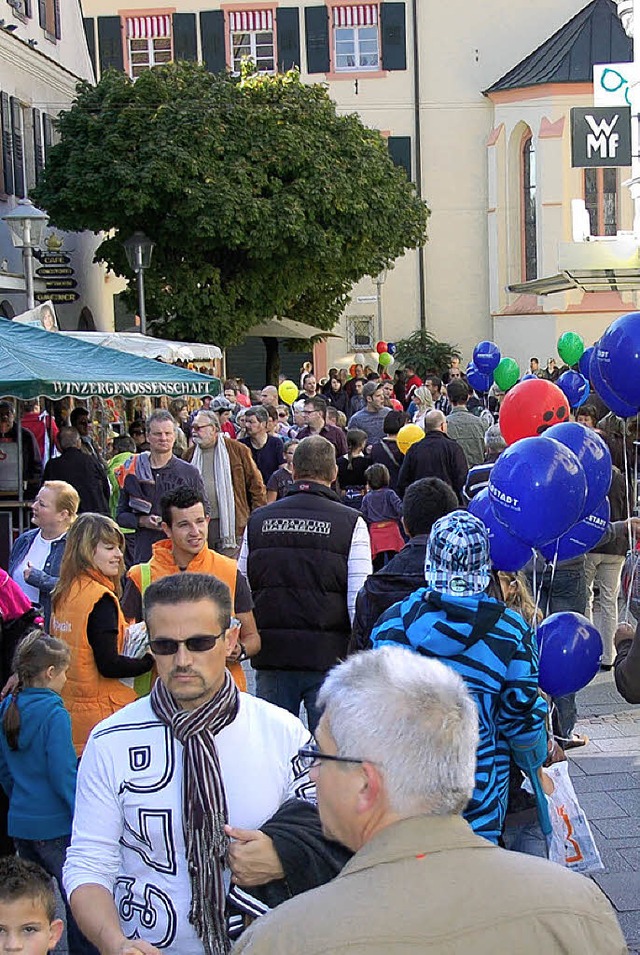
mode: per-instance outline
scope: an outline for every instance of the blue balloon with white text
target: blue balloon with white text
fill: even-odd
[[[550,437],[565,445],[575,453],[583,468],[587,479],[587,495],[581,519],[594,512],[597,507],[609,492],[612,476],[612,461],[609,449],[606,443],[596,431],[576,422],[563,422],[549,428],[545,433],[545,437]]]
[[[541,554],[549,561],[556,559],[560,562],[573,559],[589,552],[598,546],[607,529],[610,517],[610,507],[609,500],[605,497],[600,503],[594,512],[577,523],[556,541],[550,543],[540,548]]]
[[[489,533],[490,553],[492,565],[497,570],[508,572],[516,572],[522,569],[532,557],[532,550],[530,546],[512,535],[497,519],[491,505],[488,488],[484,488],[469,503],[468,510],[484,523]]]

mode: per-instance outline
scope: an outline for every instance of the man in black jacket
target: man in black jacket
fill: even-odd
[[[257,695],[296,714],[303,700],[308,714],[309,729],[313,732],[319,718],[315,697],[327,671],[346,655],[357,594],[372,569],[369,535],[364,521],[357,511],[342,504],[331,487],[337,474],[334,446],[321,436],[304,438],[296,449],[293,460],[294,483],[285,497],[251,513],[243,541],[237,568],[247,577],[254,598],[256,622],[261,635],[262,649],[252,660],[256,675]]]
[[[370,635],[380,615],[395,603],[403,600],[417,589],[424,586],[426,549],[429,534],[435,521],[459,507],[457,497],[449,485],[437,478],[423,478],[410,485],[403,499],[403,525],[410,539],[403,549],[380,570],[368,577],[358,595],[349,652],[370,648]]]
[[[58,480],[68,482],[78,493],[80,498],[79,513],[93,512],[109,515],[109,496],[110,488],[107,476],[98,458],[81,451],[81,436],[75,427],[62,428],[59,434],[60,456],[49,460],[44,468],[43,481]]]
[[[437,477],[452,487],[458,497],[458,501],[462,503],[462,489],[466,480],[468,469],[464,453],[459,444],[447,435],[447,422],[443,412],[434,409],[426,414],[424,420],[425,438],[412,445],[407,452],[399,474],[397,492],[402,497],[412,482],[425,477]]]

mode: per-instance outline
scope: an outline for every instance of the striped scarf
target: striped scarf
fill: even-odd
[[[170,727],[174,736],[183,746],[183,825],[186,848],[186,856],[191,886],[191,904],[189,920],[203,944],[206,955],[225,955],[230,948],[225,925],[225,895],[223,873],[228,842],[224,827],[228,820],[227,803],[215,739],[216,734],[236,718],[239,705],[239,693],[229,672],[225,669],[225,682],[213,698],[195,710],[189,711],[180,708],[161,680],[156,681],[150,695],[151,706],[159,720]]]

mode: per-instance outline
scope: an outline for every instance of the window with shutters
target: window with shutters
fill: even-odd
[[[229,24],[232,73],[240,73],[242,59],[249,58],[255,63],[258,71],[268,73],[276,72],[276,61],[274,39],[274,16],[271,10],[241,10],[229,12]]]
[[[40,25],[50,39],[59,39],[61,35],[60,24],[60,0],[38,0]]]
[[[158,15],[154,16],[127,17],[126,27],[129,75],[135,79],[144,71],[158,65],[170,63],[173,59],[172,28],[172,19],[170,15]]]
[[[523,272],[526,281],[537,278],[537,212],[536,195],[537,185],[536,162],[536,151],[531,131],[528,130],[523,140],[521,154],[521,192],[522,228]]]
[[[590,222],[590,231],[592,236],[616,236],[618,229],[618,173],[617,168],[593,167],[584,169],[584,195],[586,208],[589,214]]]
[[[379,23],[378,6],[374,4],[358,4],[354,5],[334,7],[332,15],[334,44],[334,71],[363,71],[380,69]]]
[[[26,198],[26,165],[23,106],[16,97],[10,97],[11,129],[12,133],[13,149],[14,193],[17,198]]]

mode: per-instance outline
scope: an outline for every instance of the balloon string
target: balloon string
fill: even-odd
[[[626,512],[626,517],[628,541],[628,546],[629,552],[633,552],[633,537],[631,519],[631,504],[629,482],[629,470],[627,440],[627,422],[623,418],[623,458],[624,476],[625,490]]]

